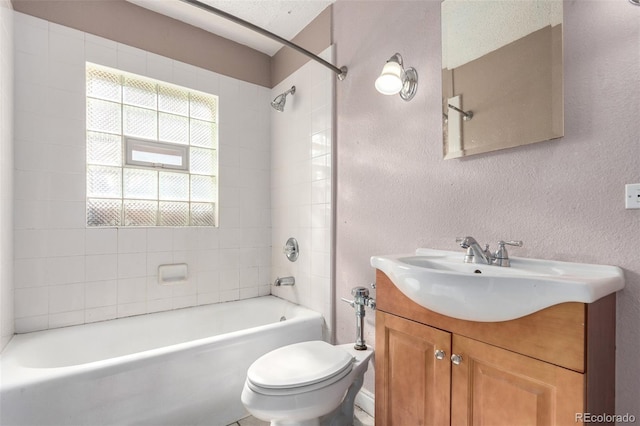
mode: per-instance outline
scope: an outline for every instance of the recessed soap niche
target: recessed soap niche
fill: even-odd
[[[188,265],[185,263],[181,263],[177,264],[163,264],[158,267],[158,284],[163,285],[173,285],[186,284],[188,280]]]

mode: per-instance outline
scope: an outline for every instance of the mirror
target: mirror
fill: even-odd
[[[444,159],[456,158],[534,143],[561,137],[564,133],[563,100],[562,0],[444,0],[441,5],[442,17],[442,71]]]

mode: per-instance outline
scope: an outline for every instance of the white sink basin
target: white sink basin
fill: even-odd
[[[591,303],[624,287],[623,271],[619,267],[511,257],[511,267],[464,263],[464,251],[459,252],[425,249],[418,249],[415,254],[376,256],[371,257],[371,265],[384,272],[401,292],[418,304],[437,313],[465,320],[489,322],[506,321],[522,317],[559,303],[570,302]]]

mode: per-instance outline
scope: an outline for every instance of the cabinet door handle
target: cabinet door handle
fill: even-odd
[[[452,363],[456,365],[460,365],[463,359],[461,355],[455,354],[454,353],[451,357],[451,359]]]
[[[446,355],[445,351],[441,350],[436,350],[434,354],[435,358],[438,360],[442,360],[444,359]]]

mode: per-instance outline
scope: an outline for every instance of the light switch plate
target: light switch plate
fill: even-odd
[[[625,185],[625,209],[640,209],[640,183],[638,184],[629,184]]]

